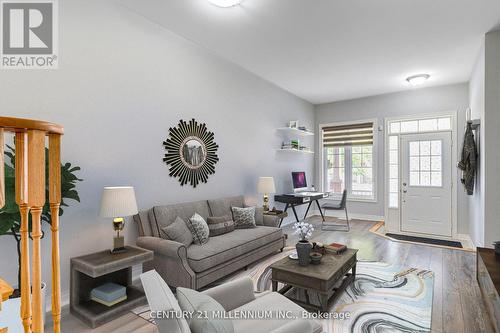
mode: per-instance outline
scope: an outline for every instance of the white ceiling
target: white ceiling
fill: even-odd
[[[239,6],[225,9],[213,6],[206,0],[121,0],[125,5],[173,32],[197,43],[286,90],[315,104],[411,89],[405,81],[406,76],[421,73],[430,73],[432,78],[423,86],[441,85],[468,81],[485,33],[495,28],[500,28],[500,0],[253,0],[246,0]]]

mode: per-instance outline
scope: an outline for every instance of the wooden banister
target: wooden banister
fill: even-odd
[[[43,309],[41,293],[41,241],[42,234],[41,217],[43,207],[46,201],[45,193],[46,189],[45,179],[45,137],[49,136],[49,200],[51,216],[52,260],[52,309],[54,332],[60,333],[60,262],[59,245],[59,211],[61,199],[61,175],[60,164],[61,136],[64,132],[63,128],[59,125],[43,121],[8,117],[0,117],[0,208],[5,204],[4,183],[4,132],[15,132],[15,140],[16,152],[15,157],[16,189],[16,202],[19,206],[21,218],[20,232],[21,236],[21,316],[25,333],[43,333]],[[30,270],[28,226],[30,212],[32,217],[32,256],[31,275]],[[32,278],[30,285],[30,274]]]
[[[60,302],[60,273],[59,236],[59,211],[61,199],[61,173],[60,164],[61,166],[60,156],[61,136],[58,134],[49,134],[49,198],[51,217],[52,254],[52,312],[54,327],[54,333],[60,333],[60,327],[61,307]]]
[[[30,280],[29,257],[29,228],[28,224],[29,218],[29,208],[27,200],[28,196],[28,145],[27,147],[28,140],[26,132],[17,132],[15,135],[15,147],[16,151],[15,158],[16,185],[15,183],[16,201],[19,207],[21,219],[20,229],[21,243],[20,241],[21,253],[21,287],[21,316],[25,333],[31,332],[31,301]]]

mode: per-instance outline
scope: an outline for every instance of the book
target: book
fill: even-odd
[[[91,300],[106,306],[109,307],[110,307],[126,300],[127,299],[127,295],[110,302],[108,302],[93,296],[90,297]]]
[[[346,245],[338,243],[332,243],[328,245],[327,244],[326,249],[330,252],[331,252],[335,254],[340,254],[344,252],[347,248]]]
[[[91,289],[91,296],[101,300],[105,302],[114,302],[115,300],[123,298],[126,294],[126,287],[115,283],[108,282],[95,288]]]

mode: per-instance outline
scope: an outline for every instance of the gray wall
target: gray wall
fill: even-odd
[[[478,164],[474,194],[468,198],[469,214],[469,233],[472,240],[476,246],[484,246],[484,180],[485,173],[484,169],[485,165],[484,160],[485,145],[483,131],[483,123],[475,133],[475,138],[479,153]],[[469,84],[469,95],[471,114],[471,119],[484,119],[485,109],[485,51],[483,42],[479,55],[473,70]]]
[[[468,105],[468,87],[466,83],[414,90],[338,102],[316,106],[316,124],[315,128],[317,132],[319,124],[377,118],[378,126],[384,126],[384,118],[391,117],[424,114],[430,114],[434,112],[458,111],[458,139],[462,139],[463,135],[465,116],[465,110]],[[375,216],[384,216],[384,131],[376,132],[378,136],[377,159],[377,203],[351,202],[349,206],[352,213],[357,214]],[[467,224],[468,215],[465,194],[457,178],[458,204],[458,233],[467,233],[468,223]],[[457,150],[462,143],[456,145]]]
[[[500,178],[498,174],[498,168],[500,161],[500,150],[498,146],[500,139],[500,37],[500,30],[485,34],[485,39],[476,64],[472,73],[469,86],[470,92],[470,104],[472,117],[481,119],[480,129],[477,133],[479,137],[479,168],[476,183],[476,192],[468,201],[470,214],[469,225],[470,235],[476,246],[492,247],[492,242],[500,240],[500,226],[498,219],[500,212]]]
[[[113,1],[60,1],[60,69],[51,71],[2,71],[0,75],[0,106],[3,115],[44,119],[64,125],[66,133],[63,139],[63,161],[69,161],[82,167],[80,175],[85,181],[77,185],[82,201],[66,209],[61,221],[61,258],[63,299],[67,297],[70,257],[110,248],[113,234],[111,221],[97,217],[103,185],[131,185],[135,187],[139,207],[145,209],[155,205],[244,194],[252,201],[260,205],[262,199],[255,193],[258,176],[275,176],[277,191],[286,193],[291,189],[290,170],[305,170],[313,177],[314,157],[309,155],[283,155],[275,153],[282,140],[275,129],[295,118],[311,128],[314,124],[314,110],[312,105],[225,61],[146,20]],[[164,151],[162,143],[167,137],[169,127],[176,125],[179,119],[193,118],[205,123],[214,132],[219,148],[220,161],[208,182],[195,189],[188,186],[181,187],[176,179],[169,177],[167,167],[162,161]],[[0,243],[0,276],[15,284],[17,268],[15,242],[8,236],[2,236]],[[50,238],[43,239],[43,281],[50,281]],[[137,228],[131,223],[126,223],[126,243],[133,244]]]
[[[485,112],[483,122],[482,120],[483,131],[485,135],[483,160],[484,166],[484,200],[484,245],[490,247],[493,241],[500,241],[500,224],[499,220],[500,212],[500,177],[498,172],[500,163],[500,151],[499,147],[500,139],[500,30],[486,34],[485,41]]]

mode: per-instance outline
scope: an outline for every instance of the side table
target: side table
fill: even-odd
[[[281,228],[281,225],[285,217],[286,218],[288,215],[288,213],[284,211],[280,213],[273,213],[270,211],[262,213],[265,215],[272,216],[278,218],[279,220],[278,228]]]
[[[82,256],[71,259],[70,302],[70,312],[85,323],[92,328],[99,326],[116,318],[128,311],[147,302],[144,292],[138,288],[132,285],[132,266],[140,264],[147,261],[153,260],[154,252],[134,246],[126,246],[126,252],[115,254],[111,254],[109,250],[103,251]],[[101,304],[90,300],[90,293],[92,289],[110,281],[127,287],[127,300],[110,307]]]

